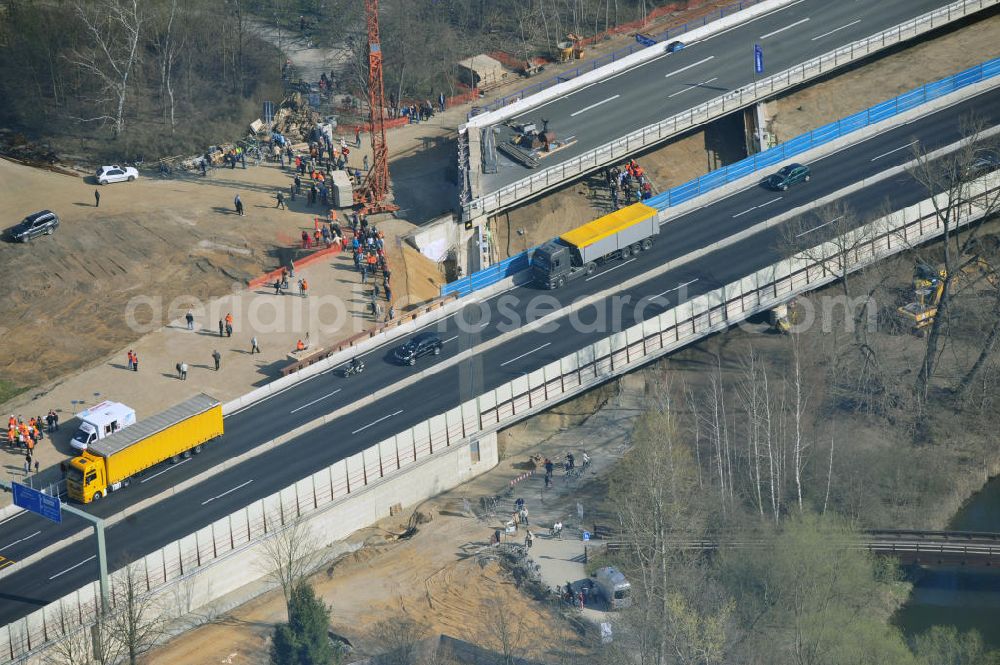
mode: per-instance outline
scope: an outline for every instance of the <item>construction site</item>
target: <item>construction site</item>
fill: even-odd
[[[0,299],[0,403],[16,424],[4,432],[4,479],[49,492],[82,454],[71,438],[89,407],[122,400],[142,420],[203,392],[219,407],[218,437],[250,436],[231,424],[249,406],[230,406],[283,380],[265,400],[277,406],[295,381],[339,381],[280,412],[291,432],[266,444],[274,449],[316,427],[313,413],[346,418],[331,441],[344,442],[347,465],[368,453],[347,439],[417,406],[411,398],[392,413],[379,400],[434,373],[433,365],[398,378],[379,367],[398,360],[380,345],[422,329],[423,317],[452,316],[459,298],[447,286],[569,235],[577,228],[753,155],[746,126],[733,116],[696,128],[470,224],[464,217],[463,127],[473,118],[519,102],[522,89],[624,51],[659,43],[652,36],[726,12],[731,2],[667,3],[637,21],[610,25],[611,8],[580,10],[592,30],[559,23],[559,32],[541,37],[543,9],[518,15],[534,35],[472,57],[453,58],[453,87],[427,99],[399,95],[382,16],[400,20],[398,3],[354,0],[343,16],[363,22],[363,49],[321,39],[322,16],[290,10],[282,23],[259,12],[254,37],[281,56],[281,98],[255,105],[241,132],[182,155],[132,154],[112,166],[137,169],[137,178],[105,185],[89,159],[18,130],[0,128],[0,190],[15,220],[42,208],[59,214],[53,232],[0,247],[8,288]],[[872,529],[1000,531],[1000,525],[956,521],[970,497],[979,511],[992,511],[1000,459],[992,442],[998,365],[991,354],[999,279],[1000,229],[992,215],[945,252],[940,242],[923,244],[854,273],[831,263],[822,268],[840,279],[776,305],[735,326],[485,435],[469,449],[473,465],[415,502],[385,502],[374,519],[332,543],[311,535],[310,568],[295,575],[327,612],[321,632],[329,663],[542,663],[636,663],[652,602],[664,601],[663,640],[677,649],[648,662],[792,663],[784,616],[769,615],[782,639],[770,646],[750,619],[752,593],[732,580],[748,573],[729,557],[683,542],[668,560],[680,579],[654,591],[625,543],[645,464],[680,465],[667,523],[688,539],[724,542],[728,532],[748,533],[768,546],[795,531],[804,501],[820,521],[829,513],[839,520],[823,537],[853,537]],[[237,589],[190,608],[204,577],[179,578],[141,650],[102,661],[94,645],[41,649],[9,662],[304,663],[311,660],[281,660],[279,631],[295,623],[285,582],[264,563]],[[758,112],[763,147],[773,146],[999,55],[1000,16],[992,11],[767,100]],[[996,592],[954,599],[956,619],[921,597],[926,571],[885,572],[866,554],[872,577],[852,592],[860,623],[834,623],[841,630],[883,629],[887,636],[870,652],[916,665],[937,665],[924,638],[932,626],[953,625],[982,651],[962,663],[988,665],[1000,644],[989,628]],[[545,107],[509,117],[483,133],[482,173],[542,172],[583,145]],[[938,387],[919,405],[908,393],[937,318],[952,328],[938,356],[940,383],[975,377],[959,395]],[[790,460],[792,441],[808,440],[802,485],[783,466],[772,479],[773,525],[760,466],[770,453],[749,452],[773,437]],[[840,295],[877,304],[843,311],[853,327],[829,331],[802,324]],[[153,498],[113,518],[127,492],[105,496],[89,508],[128,527]],[[11,538],[0,541],[0,570],[27,562]],[[807,253],[806,225],[772,243]],[[456,389],[468,405],[478,380],[456,371]],[[15,524],[11,493],[2,492],[0,526]],[[663,459],[646,457],[667,440],[686,451]],[[206,493],[202,508],[236,490],[221,486]],[[732,444],[736,481],[724,467],[722,446]],[[458,334],[443,341],[468,354],[476,347]],[[161,468],[199,458],[180,448]],[[923,435],[909,419],[920,410],[932,424]],[[657,245],[674,243],[669,224],[655,230]],[[332,411],[348,388],[369,391]],[[195,481],[187,479],[159,496],[178,495]],[[822,240],[836,242],[838,226],[831,222]],[[489,467],[489,439],[495,436],[496,464]],[[821,565],[803,575],[823,582]],[[128,492],[143,492],[138,474]]]

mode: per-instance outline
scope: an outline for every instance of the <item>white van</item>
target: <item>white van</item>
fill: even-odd
[[[135,410],[125,404],[109,401],[104,401],[75,415],[80,421],[80,426],[70,443],[76,450],[85,451],[89,445],[129,426],[135,424],[136,420]]]
[[[631,586],[624,575],[614,567],[602,567],[595,574],[595,581],[597,589],[607,602],[610,609],[615,610],[630,607],[632,602],[631,593]]]

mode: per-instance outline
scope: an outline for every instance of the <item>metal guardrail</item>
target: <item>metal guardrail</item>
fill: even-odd
[[[987,7],[995,6],[1000,0],[959,0],[950,5],[917,17],[891,29],[852,43],[777,74],[716,98],[682,113],[643,128],[560,164],[550,167],[498,190],[463,204],[463,220],[468,220],[495,212],[563,183],[569,179],[622,160],[640,150],[663,141],[686,130],[722,116],[888,47],[929,31]],[[924,87],[933,93],[935,85],[946,85],[949,78]],[[712,182],[703,180],[701,192]]]
[[[793,157],[913,109],[955,91],[1000,75],[1000,58],[995,58],[948,77],[922,86],[864,110],[796,137],[777,146],[673,188],[643,202],[661,212],[761,170],[772,167]],[[494,266],[454,282],[444,285],[440,294],[455,293],[464,295],[496,283],[517,271],[493,271]],[[534,247],[512,258],[528,261]],[[529,268],[529,263],[524,263],[522,269]]]
[[[489,104],[479,108],[479,113],[494,111],[533,95],[555,85],[574,79],[584,73],[592,71],[654,45],[647,46],[637,42],[626,48],[620,49],[595,59],[573,69],[556,75],[493,101]],[[685,34],[691,30],[702,27],[710,23],[757,4],[764,0],[743,0],[711,12],[703,17],[666,30],[653,36],[657,44]],[[474,116],[470,111],[469,118]]]

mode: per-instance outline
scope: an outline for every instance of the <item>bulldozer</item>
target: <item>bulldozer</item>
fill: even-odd
[[[943,263],[934,268],[922,262],[915,266],[912,282],[915,300],[897,309],[902,317],[912,322],[912,332],[919,333],[933,324],[943,292],[948,273]],[[951,284],[953,288],[966,281],[974,282],[982,276],[996,289],[1000,283],[1000,278],[988,262],[978,255],[960,257],[959,263],[962,267]]]

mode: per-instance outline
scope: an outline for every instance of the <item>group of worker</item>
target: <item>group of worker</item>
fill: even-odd
[[[44,438],[42,423],[46,423],[49,432],[58,430],[58,415],[52,409],[44,419],[40,416],[26,420],[21,416],[10,415],[8,422],[7,439],[8,445],[33,451],[35,445]]]
[[[647,176],[644,169],[633,159],[629,159],[622,168],[614,167],[605,170],[605,176],[613,205],[617,209],[620,204],[628,205],[632,202],[633,196],[638,200],[647,200],[653,196],[652,185]]]

